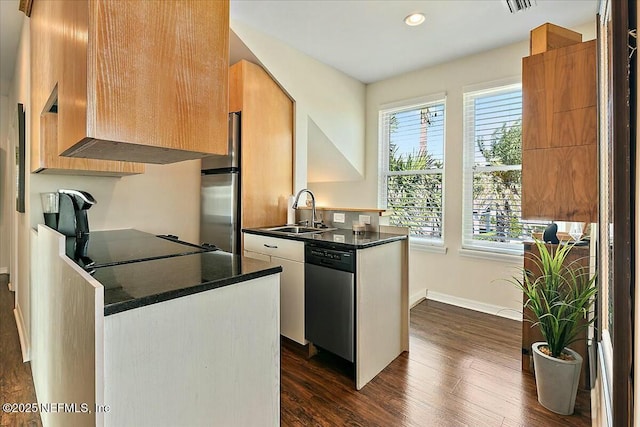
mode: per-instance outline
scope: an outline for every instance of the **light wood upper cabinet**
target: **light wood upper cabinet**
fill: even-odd
[[[523,100],[522,167],[522,217],[526,219],[539,219],[584,222],[596,222],[598,199],[597,179],[596,42],[592,41],[580,43],[523,58],[522,71]]]
[[[64,30],[65,15],[75,2],[49,1],[39,0],[34,2],[30,22],[31,98],[30,112],[31,172],[71,173],[76,174],[118,176],[140,173],[144,172],[144,165],[135,163],[64,157],[58,156],[58,131],[57,96],[59,80],[65,57],[64,40],[71,36]]]
[[[241,205],[242,227],[247,228],[285,224],[287,219],[287,200],[293,189],[293,102],[271,77],[260,66],[243,60],[230,67],[230,88],[229,111],[241,113],[241,172],[242,200]]]
[[[227,153],[227,126],[229,31],[229,0],[191,1],[181,0],[149,1],[83,0],[79,1],[56,1],[50,8],[61,18],[51,30],[60,32],[59,61],[56,72],[58,119],[58,153],[66,156],[163,164]],[[31,15],[37,13],[38,0]],[[45,17],[47,25],[52,23]]]

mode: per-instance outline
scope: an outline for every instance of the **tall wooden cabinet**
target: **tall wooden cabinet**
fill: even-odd
[[[51,1],[35,0],[32,11],[32,40],[36,42],[32,55],[33,83],[38,87],[32,107],[34,118],[50,112],[57,112],[57,147],[38,147],[32,168],[48,168],[46,151],[72,157],[152,163],[169,163],[227,152],[227,123],[229,28],[229,0],[188,1],[184,0],[160,1],[70,0]]]
[[[242,196],[241,207],[242,227],[247,228],[285,224],[287,217],[287,200],[293,190],[293,102],[272,78],[258,65],[243,60],[230,67],[230,87],[229,112],[241,112],[241,180]]]
[[[594,41],[579,43],[523,58],[522,67],[523,112],[522,129],[522,218],[527,219],[540,219],[582,222],[596,222],[598,201],[597,174],[596,45]]]

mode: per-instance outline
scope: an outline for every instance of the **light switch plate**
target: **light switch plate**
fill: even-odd
[[[359,215],[359,222],[362,224],[371,224],[371,219],[370,215]]]
[[[333,222],[340,223],[344,223],[345,221],[345,214],[343,213],[334,213],[333,216]]]

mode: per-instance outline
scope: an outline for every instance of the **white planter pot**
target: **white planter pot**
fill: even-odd
[[[536,385],[539,403],[546,408],[553,412],[564,415],[570,415],[574,412],[574,407],[582,364],[582,357],[576,352],[566,347],[564,351],[572,355],[575,360],[564,360],[551,357],[543,353],[539,349],[540,346],[547,346],[546,342],[537,342],[532,345]]]

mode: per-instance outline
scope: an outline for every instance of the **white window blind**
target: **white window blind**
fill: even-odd
[[[518,254],[523,252],[522,241],[531,238],[531,232],[543,230],[546,224],[525,221],[521,220],[521,172],[522,92],[520,83],[506,86],[464,93],[464,159],[463,248]]]
[[[443,95],[397,107],[382,109],[379,114],[380,133],[379,206],[391,211],[390,224],[396,226],[409,227],[411,236],[428,240],[436,244],[442,244],[443,234],[443,193],[445,100]]]

